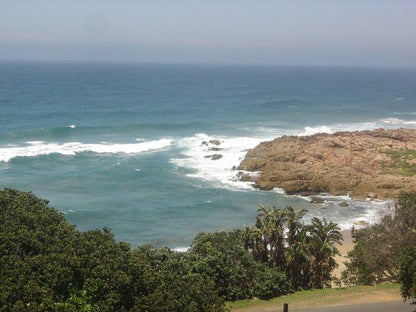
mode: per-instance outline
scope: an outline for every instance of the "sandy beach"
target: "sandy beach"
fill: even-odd
[[[342,277],[341,276],[342,271],[344,271],[346,267],[344,263],[347,259],[347,253],[352,250],[354,245],[352,239],[351,230],[342,230],[341,233],[343,237],[344,241],[343,239],[342,245],[336,244],[336,246],[340,252],[341,256],[335,256],[335,259],[338,265],[338,267],[334,270],[333,275],[338,278]]]

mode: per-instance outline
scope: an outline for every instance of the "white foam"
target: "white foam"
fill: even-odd
[[[326,126],[320,126],[316,127],[306,127],[304,128],[304,132],[300,133],[299,136],[310,136],[319,133],[333,133],[333,132],[330,127]]]
[[[309,136],[320,133],[326,133],[330,134],[343,131],[353,132],[354,131],[373,130],[381,127],[381,125],[375,122],[363,122],[361,123],[350,123],[334,124],[330,126],[326,125],[321,125],[313,127],[305,127],[302,132],[297,131],[296,135],[301,136]]]
[[[33,157],[43,155],[55,154],[68,155],[74,155],[78,153],[86,152],[116,154],[116,153],[133,154],[138,154],[166,148],[170,146],[173,140],[165,139],[157,140],[131,144],[86,144],[78,142],[58,143],[49,143],[42,141],[28,141],[26,146],[8,147],[0,148],[0,162],[8,162],[12,159],[18,157]]]
[[[377,200],[369,202],[352,201],[350,206],[359,205],[363,208],[363,212],[344,221],[339,223],[342,230],[350,229],[354,226],[355,228],[359,228],[368,225],[373,225],[380,222],[382,215],[386,213],[391,213],[390,209],[395,205],[393,200]]]
[[[408,121],[397,118],[387,118],[385,119],[381,119],[380,121],[387,124],[396,125],[408,125],[413,126],[411,125],[416,125],[416,120],[408,120]]]
[[[269,141],[283,135],[290,135],[305,136],[320,133],[334,133],[340,131],[352,131],[373,130],[381,126],[375,122],[364,122],[362,123],[354,123],[327,125],[321,125],[313,127],[306,127],[302,130],[298,129],[288,129],[284,130],[280,128],[266,127],[261,127],[251,128],[252,132],[255,136],[247,137],[238,137],[212,136],[202,133],[196,134],[191,137],[187,137],[182,139],[177,142],[177,146],[181,149],[181,157],[171,159],[171,162],[182,168],[190,169],[191,171],[187,176],[200,179],[214,184],[218,187],[225,187],[231,189],[252,189],[251,183],[239,181],[236,177],[237,171],[232,169],[240,164],[248,150],[256,146],[264,141]],[[219,140],[221,145],[209,144],[210,140]],[[222,158],[214,160],[208,157],[215,155],[221,155]],[[284,192],[281,190],[276,190],[276,192]],[[245,131],[250,130],[250,128],[245,128]],[[219,147],[218,151],[212,150]],[[207,144],[201,144],[205,141]]]
[[[76,128],[76,125],[73,125],[73,124],[69,126],[69,128],[74,129]]]
[[[170,161],[180,167],[192,170],[187,176],[204,180],[219,187],[225,187],[229,189],[239,190],[246,189],[251,189],[251,183],[239,181],[236,177],[237,171],[232,168],[237,167],[240,163],[249,149],[254,147],[266,139],[264,138],[240,137],[213,137],[200,133],[192,137],[188,137],[178,141],[178,146],[181,150],[182,158],[175,158]],[[215,160],[210,157],[221,154],[221,158]],[[221,143],[218,145],[214,144],[212,140],[217,140]]]
[[[286,191],[282,188],[278,188],[276,187],[272,189],[272,193],[273,192],[283,195],[286,195]]]
[[[337,223],[342,230],[350,230],[352,227],[359,228],[363,227],[367,225],[372,225],[380,221],[380,215],[389,211],[395,202],[391,200],[376,200],[368,201],[354,200],[348,195],[340,196],[336,196],[329,194],[318,194],[314,196],[307,196],[293,195],[310,203],[312,197],[317,197],[322,199],[324,203],[316,204],[312,204],[314,208],[308,209],[310,211],[306,214],[306,218],[317,216],[324,217],[328,220],[331,220]],[[339,204],[346,202],[349,207],[343,207]]]

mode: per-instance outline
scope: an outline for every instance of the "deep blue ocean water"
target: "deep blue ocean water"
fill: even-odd
[[[309,204],[308,199],[280,194],[280,190],[265,192],[252,189],[249,184],[237,181],[233,166],[237,166],[248,149],[265,140],[284,135],[304,135],[313,133],[400,127],[416,128],[416,69],[325,68],[246,66],[162,65],[28,63],[4,63],[0,64],[0,188],[11,187],[33,192],[39,196],[50,200],[50,205],[63,212],[68,220],[82,230],[110,227],[116,238],[135,245],[146,243],[174,248],[188,246],[197,232],[225,230],[253,224],[258,204],[309,209],[308,216],[324,216],[347,228],[359,220],[373,221],[385,203],[354,202],[347,197],[328,200],[325,204]],[[338,207],[339,200],[350,200],[350,208]],[[216,161],[208,157],[215,154],[223,156]]]

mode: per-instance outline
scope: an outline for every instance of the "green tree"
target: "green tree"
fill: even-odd
[[[78,248],[78,257],[80,265],[80,280],[79,289],[84,289],[98,306],[100,311],[129,311],[132,307],[131,298],[135,296],[132,291],[132,281],[128,271],[131,264],[131,252],[130,245],[122,242],[117,243],[109,229],[105,228],[102,230],[93,230],[82,233],[82,238],[80,246]]]
[[[343,273],[343,278],[347,283],[354,284],[371,284],[386,281],[397,281],[399,277],[399,256],[404,249],[408,246],[416,246],[416,193],[401,193],[394,207],[393,213],[386,213],[377,224],[361,229],[354,231],[353,236],[354,247],[352,251],[348,253],[349,260],[346,264],[347,268]]]
[[[288,277],[290,277],[292,283],[292,287],[296,290],[303,289],[311,289],[311,268],[310,253],[308,247],[309,238],[307,234],[307,230],[304,226],[301,231],[296,235],[296,239],[294,239],[287,250],[287,262],[286,273]]]
[[[0,190],[0,310],[5,311],[21,311],[22,307],[34,311],[45,310],[56,302],[61,302],[70,296],[71,286],[77,284],[78,272],[77,250],[80,236],[73,226],[67,224],[63,216],[54,209],[47,207],[48,202],[38,198],[31,193],[26,193],[11,189]]]
[[[32,194],[10,189],[0,191],[0,311],[98,311],[103,312],[152,311],[219,312],[224,311],[224,302],[218,295],[213,281],[206,275],[192,272],[188,255],[171,252],[167,249],[158,250],[148,246],[144,246],[133,250],[125,242],[116,242],[109,229],[95,230],[82,233],[76,230],[74,226],[67,224],[63,216],[54,209],[47,206],[48,202],[38,198]]]
[[[404,248],[402,253],[400,257],[400,267],[399,280],[401,284],[401,294],[404,299],[416,298],[416,246],[410,246],[405,248]]]
[[[265,266],[256,274],[256,288],[254,293],[258,298],[266,300],[271,298],[276,297],[287,294],[292,292],[291,284],[286,275],[285,272],[281,271],[278,267],[271,267]]]
[[[193,271],[211,277],[215,283],[220,296],[229,300],[252,298],[255,285],[255,278],[257,271],[257,266],[251,255],[243,248],[242,240],[240,231],[233,232],[201,233],[197,235],[191,246],[190,253],[193,257]]]
[[[136,290],[142,294],[136,305],[141,308],[137,311],[167,312],[201,312],[205,311],[210,312],[222,312],[225,308],[223,300],[219,297],[214,283],[207,275],[196,273],[192,271],[192,266],[191,255],[184,253],[176,253],[166,248],[160,249],[156,249],[149,245],[138,247],[134,252],[136,259],[136,263],[140,263],[142,267],[146,267],[146,270],[142,270],[143,274],[138,280]]]
[[[312,224],[309,228],[309,236],[308,248],[310,253],[311,261],[310,269],[311,273],[311,287],[319,289],[331,286],[331,273],[337,265],[333,256],[340,254],[338,250],[334,245],[336,243],[341,245],[342,235],[339,231],[340,229],[337,224],[327,221],[324,217],[323,221],[315,217],[312,220]]]
[[[310,288],[310,280],[311,276],[310,271],[310,256],[308,248],[308,242],[307,229],[301,220],[307,211],[303,209],[296,212],[292,207],[285,207],[287,218],[287,242],[286,261],[287,259],[286,273],[290,278],[292,282],[292,287],[295,289],[306,289]]]
[[[86,290],[78,290],[74,289],[70,297],[63,303],[56,303],[54,307],[56,311],[69,312],[98,312],[99,310],[96,304],[93,303],[91,297],[88,295]]]
[[[337,224],[316,218],[312,218],[312,224],[307,226],[301,221],[306,211],[302,210],[296,212],[292,207],[281,208],[260,206],[254,227],[243,229],[244,246],[253,256],[256,261],[276,267],[285,272],[291,282],[294,289],[322,288],[330,286],[331,274],[336,265],[334,256],[340,253],[334,244],[341,242],[342,237]]]
[[[273,266],[276,266],[285,271],[286,264],[285,245],[286,241],[285,234],[286,224],[288,219],[287,208],[281,209],[275,207],[259,206],[255,224],[252,228],[246,228],[244,231],[244,247],[251,252],[255,260],[264,263],[268,263]]]

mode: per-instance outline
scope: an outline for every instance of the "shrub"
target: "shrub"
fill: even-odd
[[[403,298],[408,299],[416,297],[416,246],[410,246],[405,248],[404,248],[402,253],[400,257],[400,267],[399,280],[401,284],[401,293]]]
[[[272,267],[270,268],[265,268],[265,270],[260,272],[259,273],[256,279],[256,287],[255,292],[256,296],[262,299],[268,299],[279,296],[287,294],[291,291],[291,286],[286,274],[276,267]]]

